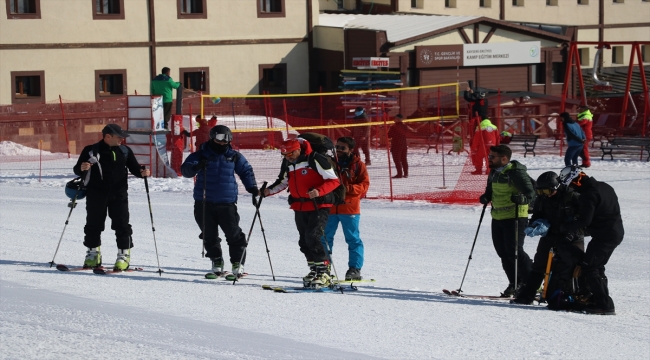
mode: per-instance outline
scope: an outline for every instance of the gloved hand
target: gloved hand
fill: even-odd
[[[206,158],[202,158],[197,164],[192,166],[192,170],[195,171],[199,171],[202,169],[206,168],[208,161],[208,159]]]
[[[255,197],[259,196],[259,190],[257,186],[253,186],[246,189],[247,192],[253,195],[253,197]]]
[[[252,198],[252,203],[255,208],[259,207],[258,206],[258,202],[257,197],[253,195]]]
[[[511,201],[516,204],[519,205],[526,205],[528,202],[528,200],[525,195],[521,194],[515,194],[511,196]]]
[[[530,237],[541,236],[546,236],[551,225],[544,219],[537,219],[531,224],[526,228],[524,230],[525,234]]]
[[[480,203],[484,205],[488,204],[491,200],[487,195],[488,194],[482,194],[479,199]]]

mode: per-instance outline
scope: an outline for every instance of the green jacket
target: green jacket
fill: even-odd
[[[514,160],[509,163],[499,172],[492,170],[489,175],[485,194],[491,199],[492,204],[491,215],[494,220],[515,219],[515,205],[511,200],[512,195],[520,193],[524,195],[530,202],[535,196],[534,188],[525,166],[517,161]],[[518,218],[528,218],[528,204],[518,206]]]
[[[151,95],[162,95],[163,99],[163,103],[170,103],[173,101],[172,92],[173,89],[177,89],[181,84],[180,82],[176,82],[172,80],[172,78],[164,74],[160,74],[154,78],[151,82],[150,91]]]

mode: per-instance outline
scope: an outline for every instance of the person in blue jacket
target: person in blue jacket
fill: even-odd
[[[583,148],[586,137],[584,132],[578,123],[575,122],[567,112],[562,112],[560,116],[562,120],[565,134],[566,134],[568,147],[567,147],[564,160],[565,166],[578,165],[578,158]]]
[[[223,125],[217,125],[210,130],[210,140],[203,143],[197,151],[189,155],[182,165],[181,170],[183,176],[189,178],[197,176],[193,193],[194,201],[194,214],[195,220],[202,231],[202,237],[206,252],[206,256],[212,260],[212,271],[218,275],[223,274],[224,263],[218,230],[219,226],[224,233],[229,247],[229,254],[233,275],[240,276],[244,273],[245,258],[242,258],[246,245],[246,237],[239,225],[240,217],[237,211],[238,187],[234,174],[238,175],[245,188],[253,197],[253,205],[257,205],[256,198],[259,192],[252,167],[243,155],[231,147],[232,133],[230,129]]]

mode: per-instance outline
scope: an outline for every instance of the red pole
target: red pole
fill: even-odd
[[[189,140],[190,150],[192,154],[194,151],[193,143],[192,138],[194,136],[190,135],[193,133],[193,122],[194,122],[193,118],[192,107],[191,103],[189,103],[189,123],[190,133]]]
[[[60,105],[62,116],[64,128],[65,138],[66,138],[66,142],[68,157],[69,158],[71,157],[70,154],[69,140],[68,136],[67,127],[64,110],[63,106],[62,101],[61,95],[59,95]]]
[[[648,114],[648,111],[650,111],[650,99],[647,98],[650,94],[648,88],[647,79],[645,73],[644,67],[642,66],[643,62],[642,56],[638,42],[632,46],[637,48],[637,54],[638,58],[637,60],[639,64],[640,74],[644,91],[644,117],[643,115],[644,120],[642,126],[642,135],[645,136],[646,134],[646,126]]]
[[[564,80],[561,100],[560,113],[565,112],[566,98],[568,94],[569,83],[569,79],[572,67],[573,58],[574,52],[572,51],[576,48],[576,44],[573,42],[571,42],[568,54],[567,62],[567,66],[565,72],[565,76]],[[581,74],[577,75],[581,78]]]
[[[40,148],[39,155],[39,182],[41,182],[42,168],[42,153],[43,141],[41,140],[39,140],[39,150]]]
[[[501,97],[500,88],[498,89],[497,100],[497,127],[502,130],[504,129],[503,126],[503,124],[501,122],[501,109],[500,105],[501,101]]]
[[[630,91],[632,72],[634,64],[634,56],[637,49],[638,44],[634,43],[632,47],[632,51],[630,57],[626,82],[626,87],[625,92],[623,98],[623,102],[621,112],[621,119],[620,124],[621,132],[625,125],[626,115],[628,101],[628,95]],[[642,68],[642,63],[640,63],[639,67]]]
[[[392,168],[390,156],[390,151],[388,143],[388,133],[387,118],[387,114],[384,114],[384,127],[385,135],[387,142],[387,146],[386,146],[388,162],[389,180],[390,197],[390,201],[393,202],[394,199],[393,194],[392,170]]]

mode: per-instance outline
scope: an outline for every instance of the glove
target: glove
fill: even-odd
[[[251,194],[255,197],[259,196],[260,193],[258,188],[256,187],[258,186],[254,186],[254,187],[247,188],[246,191]]]
[[[252,203],[255,208],[259,207],[258,206],[258,202],[257,197],[253,195],[252,198]]]
[[[546,236],[551,225],[546,220],[542,219],[537,219],[531,224],[526,228],[524,230],[525,234],[530,237],[541,236]]]
[[[208,161],[206,158],[202,158],[197,164],[192,166],[192,170],[197,172],[201,170],[202,169],[206,168]]]
[[[525,195],[521,194],[515,194],[511,196],[511,201],[516,204],[519,205],[526,205],[528,202],[528,200]]]
[[[489,203],[490,201],[490,200],[487,195],[488,194],[484,194],[480,196],[479,200],[481,204],[485,205]]]

